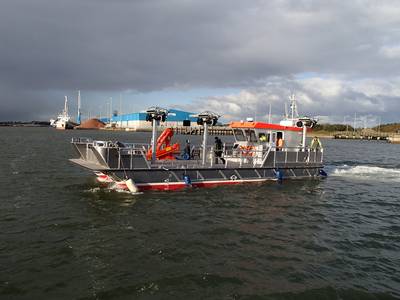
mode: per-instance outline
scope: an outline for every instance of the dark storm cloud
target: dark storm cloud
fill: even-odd
[[[287,78],[302,72],[337,74],[348,79],[375,77],[389,78],[398,74],[400,53],[398,42],[400,36],[398,16],[400,12],[396,2],[386,1],[262,1],[180,1],[176,0],[118,1],[70,0],[66,1],[48,0],[3,0],[0,4],[0,86],[3,92],[0,96],[0,119],[20,115],[36,117],[54,111],[54,96],[60,97],[66,91],[80,89],[94,92],[132,90],[147,92],[166,88],[229,87],[252,88],[272,76]]]

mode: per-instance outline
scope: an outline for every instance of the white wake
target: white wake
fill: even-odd
[[[330,175],[333,176],[347,177],[349,178],[369,180],[378,181],[387,181],[400,182],[400,169],[388,168],[384,168],[382,167],[361,165],[357,166],[352,166],[342,165],[344,166],[337,167],[333,169]]]

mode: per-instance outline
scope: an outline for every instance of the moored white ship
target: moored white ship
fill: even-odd
[[[71,121],[71,117],[69,116],[68,109],[68,100],[67,96],[65,96],[65,100],[64,107],[63,111],[58,115],[56,119],[50,119],[50,126],[54,127],[57,129],[62,130],[73,129],[77,124]]]

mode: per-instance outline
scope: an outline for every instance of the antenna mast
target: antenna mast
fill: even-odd
[[[112,122],[112,118],[113,114],[112,110],[113,108],[113,100],[111,96],[110,99],[110,113],[109,118],[110,116],[109,123],[111,127]]]
[[[268,119],[268,123],[271,123],[271,103],[269,103],[269,112]]]
[[[81,122],[81,99],[80,90],[78,90],[78,106],[77,119],[77,123],[80,124]]]
[[[297,118],[298,116],[297,106],[295,96],[293,93],[289,98],[290,100],[291,117],[291,119]]]
[[[67,103],[68,101],[67,96],[65,96],[65,100],[64,111],[64,116],[67,116],[68,114],[68,107]]]
[[[120,105],[119,110],[119,114],[120,126],[122,129],[122,97],[121,92],[119,96],[120,103],[119,103]]]

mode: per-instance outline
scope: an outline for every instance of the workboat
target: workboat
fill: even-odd
[[[310,148],[306,146],[306,134],[316,123],[315,119],[307,117],[300,118],[293,115],[277,124],[258,122],[251,120],[231,122],[229,126],[232,131],[234,139],[233,143],[220,143],[216,146],[208,143],[208,127],[217,123],[219,115],[211,112],[206,112],[196,115],[198,125],[203,127],[203,136],[202,145],[189,145],[190,152],[182,154],[179,142],[172,144],[173,130],[167,127],[157,139],[157,126],[168,118],[168,111],[161,108],[155,107],[147,110],[147,121],[152,122],[152,139],[150,144],[116,142],[112,141],[101,141],[84,138],[72,138],[72,146],[80,157],[69,161],[94,172],[98,181],[118,189],[134,192],[149,190],[175,190],[190,187],[207,187],[223,185],[233,185],[245,183],[256,183],[274,180],[282,181],[286,179],[303,178],[316,178],[327,175],[323,170],[323,147]]]

